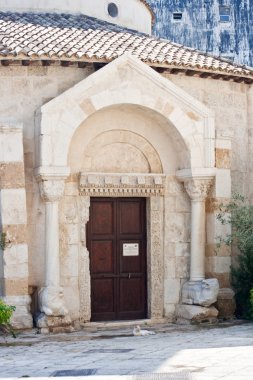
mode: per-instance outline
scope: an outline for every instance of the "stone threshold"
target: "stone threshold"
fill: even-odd
[[[131,320],[110,321],[98,322],[88,322],[84,323],[81,325],[82,329],[89,328],[95,328],[108,329],[129,327],[133,327],[137,325],[144,326],[151,326],[157,324],[164,324],[169,323],[168,319],[164,318],[160,318],[162,319],[151,319]]]

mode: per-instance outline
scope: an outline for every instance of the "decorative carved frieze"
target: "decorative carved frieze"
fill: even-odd
[[[164,283],[163,270],[164,266],[163,247],[163,211],[163,198],[150,198],[150,234],[149,238],[150,242],[150,250],[148,254],[148,271],[150,275],[148,276],[149,280],[148,288],[149,296],[149,306],[150,314],[151,318],[162,318],[163,314],[163,290]]]
[[[139,174],[134,175],[130,174],[112,174],[83,173],[80,177],[80,185],[79,187],[80,195],[89,196],[124,196],[130,197],[132,196],[136,197],[164,196],[165,180],[165,176],[161,174]]]
[[[88,222],[89,218],[89,213],[90,201],[90,197],[86,196],[87,197],[79,197],[78,202],[79,200],[79,210],[80,220],[81,224],[85,224]]]
[[[90,321],[91,313],[91,303],[90,275],[90,269],[89,271],[90,266],[89,253],[87,249],[87,248],[82,245],[81,245],[80,249],[79,258],[79,280],[80,302],[80,322],[83,323]]]

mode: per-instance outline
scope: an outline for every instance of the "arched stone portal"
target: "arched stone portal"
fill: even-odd
[[[41,311],[50,316],[63,316],[66,312],[60,287],[59,230],[58,204],[64,195],[64,182],[68,188],[67,194],[75,195],[78,199],[80,232],[79,288],[80,294],[80,320],[89,321],[89,268],[84,227],[89,215],[89,196],[120,196],[143,196],[149,199],[148,205],[148,317],[153,318],[163,317],[164,301],[164,290],[169,282],[164,277],[164,256],[173,237],[167,222],[167,213],[173,211],[173,205],[169,205],[172,184],[182,192],[182,188],[176,178],[185,183],[186,189],[192,200],[191,245],[191,279],[196,280],[204,277],[204,230],[197,231],[198,226],[204,225],[204,201],[214,176],[214,118],[211,111],[169,81],[135,58],[125,55],[103,68],[42,107],[38,125],[37,148],[37,166],[36,175],[40,184],[42,197],[46,203],[45,286],[40,293]],[[178,288],[170,304],[176,304],[179,300],[180,281],[176,281]],[[122,153],[122,161],[116,158]]]

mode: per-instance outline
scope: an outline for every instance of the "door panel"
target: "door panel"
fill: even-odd
[[[120,234],[139,234],[141,233],[142,225],[140,218],[141,218],[141,204],[138,202],[134,201],[128,202],[120,201],[119,204],[119,212]]]
[[[87,226],[87,243],[90,254],[91,284],[91,308],[93,321],[106,320],[135,319],[146,317],[146,212],[146,203],[144,198],[91,198],[90,220]]]
[[[101,316],[106,319],[108,317],[113,319],[115,306],[114,305],[115,294],[114,293],[114,280],[109,278],[107,279],[101,279],[95,278],[92,282],[91,300],[92,300],[91,304],[92,312],[94,316],[94,320],[96,320],[96,316]]]
[[[113,224],[113,202],[107,201],[103,202],[95,202],[91,204],[92,212],[92,230],[93,234],[113,234],[114,225]]]
[[[113,241],[112,240],[106,241],[97,241],[93,240],[91,243],[91,252],[92,252],[90,265],[91,267],[91,274],[108,273],[114,273]]]

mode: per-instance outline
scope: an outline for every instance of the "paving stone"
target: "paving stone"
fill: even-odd
[[[79,369],[77,370],[64,370],[56,371],[50,376],[53,377],[64,377],[75,376],[73,377],[80,376],[88,376],[92,375],[96,373],[97,369]]]
[[[96,374],[83,376],[88,380],[113,380],[118,378],[122,380],[134,380],[134,376],[152,374],[166,374],[187,372],[191,374],[193,380],[216,380],[221,379],[244,380],[250,375],[252,380],[253,334],[253,323],[243,325],[218,328],[211,327],[207,328],[191,326],[187,327],[169,326],[168,329],[157,326],[155,330],[157,334],[153,336],[141,337],[133,337],[130,330],[106,331],[106,335],[110,333],[113,337],[109,339],[103,339],[103,330],[95,334],[86,331],[82,331],[71,334],[48,335],[48,336],[39,335],[30,339],[27,333],[24,338],[22,334],[15,340],[8,338],[6,344],[13,344],[8,347],[0,337],[0,370],[2,378],[16,378],[24,376],[35,377],[47,377],[58,371],[81,371],[85,369],[97,369]],[[124,333],[126,337],[118,337]]]

